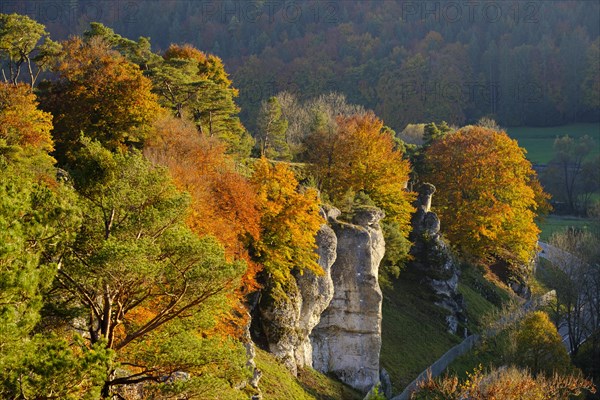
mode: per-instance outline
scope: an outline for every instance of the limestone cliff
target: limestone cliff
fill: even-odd
[[[301,295],[303,299],[298,322],[299,344],[295,352],[296,363],[299,367],[304,366],[313,367],[313,349],[309,336],[320,320],[323,312],[328,306],[334,295],[334,284],[331,275],[331,268],[337,256],[337,238],[333,230],[328,225],[323,225],[317,235],[317,240],[319,259],[319,265],[324,269],[324,276],[316,276],[315,274],[308,272],[302,275],[296,275],[297,284]]]
[[[319,262],[325,273],[320,277],[308,271],[303,274],[294,273],[295,280],[286,287],[286,298],[277,302],[269,301],[268,287],[264,289],[263,298],[258,305],[258,315],[266,347],[296,375],[298,367],[310,366],[322,372],[334,374],[342,381],[359,390],[366,392],[379,381],[379,358],[381,343],[381,309],[382,295],[378,282],[378,269],[385,250],[383,235],[379,222],[385,214],[374,206],[355,210],[352,223],[338,222],[339,210],[331,208],[321,212],[329,223],[323,225],[317,235]]]
[[[296,375],[298,367],[308,366],[312,367],[312,347],[309,337],[312,330],[318,323],[322,312],[327,307],[333,296],[333,285],[330,270],[336,256],[337,239],[332,229],[324,223],[317,234],[317,251],[319,255],[318,262],[324,273],[320,277],[307,270],[304,274],[294,273],[295,279],[286,288],[287,298],[274,303],[269,298],[267,286],[263,299],[258,306],[261,327],[267,343],[269,351],[285,364],[288,369]]]
[[[420,282],[430,289],[435,294],[436,304],[447,310],[446,322],[449,331],[457,333],[459,322],[464,321],[464,301],[458,290],[458,283],[460,270],[447,244],[442,240],[440,232],[440,221],[436,214],[430,210],[435,187],[427,182],[419,187],[416,203],[416,211],[412,218],[412,232],[410,238],[413,243],[411,250],[413,261],[409,263],[408,269],[410,273],[417,276]]]
[[[381,309],[382,295],[378,282],[378,272],[379,264],[384,255],[385,247],[382,230],[378,222],[385,215],[378,208],[363,208],[355,212],[352,224],[341,222],[334,218],[330,218],[330,223],[337,237],[337,257],[331,269],[334,288],[333,298],[311,335],[313,350],[313,367],[321,372],[334,374],[342,381],[359,390],[366,392],[379,381],[379,359],[381,344]]]

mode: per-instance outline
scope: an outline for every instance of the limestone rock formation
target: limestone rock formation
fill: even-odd
[[[287,298],[273,304],[267,293],[259,305],[259,311],[262,330],[265,335],[269,350],[273,354],[296,376],[298,367],[312,366],[312,346],[308,336],[319,321],[321,313],[325,310],[333,296],[333,283],[331,277],[331,267],[335,260],[336,256],[337,239],[332,229],[324,223],[317,234],[317,251],[319,255],[318,263],[322,267],[324,274],[319,276],[309,271],[294,274],[296,279],[286,288]],[[322,216],[326,217],[325,211]]]
[[[334,295],[328,307],[322,314],[319,323],[311,335],[313,350],[313,367],[321,372],[334,374],[342,381],[357,389],[367,393],[379,380],[379,359],[381,344],[381,309],[382,295],[378,282],[378,269],[385,250],[385,246],[382,231],[378,221],[385,216],[382,211],[373,207],[366,207],[355,211],[352,224],[336,221],[336,215],[329,215],[329,221],[337,237],[337,257],[330,271],[334,285]]]
[[[418,197],[416,201],[416,211],[412,218],[412,224],[413,230],[410,238],[413,243],[410,254],[415,258],[409,265],[409,270],[419,277],[420,281],[432,291],[436,297],[436,304],[442,307],[448,311],[446,319],[448,330],[453,333],[457,332],[459,323],[464,319],[464,301],[458,290],[459,275],[460,271],[447,244],[442,240],[440,232],[441,224],[436,214],[430,210],[435,187],[428,183],[423,183],[418,191]]]
[[[328,225],[323,225],[317,235],[317,240],[319,259],[319,265],[323,268],[324,276],[317,276],[311,272],[307,272],[302,275],[296,274],[296,280],[302,298],[302,302],[298,322],[299,343],[295,350],[295,360],[298,367],[308,366],[313,367],[312,357],[313,353],[312,345],[309,336],[313,329],[319,323],[321,315],[330,303],[334,294],[334,286],[331,274],[331,268],[337,256],[337,238],[333,230]]]

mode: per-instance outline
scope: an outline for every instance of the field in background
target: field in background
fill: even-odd
[[[600,154],[600,123],[580,123],[554,127],[516,127],[506,128],[508,135],[518,141],[521,147],[524,147],[527,151],[527,157],[533,164],[545,164],[552,159],[553,153],[553,144],[556,137],[567,135],[578,138],[587,135],[595,139],[596,144],[592,151],[592,155]]]
[[[567,229],[570,228],[585,230],[597,229],[598,221],[590,219],[567,216],[549,215],[541,222],[538,225],[541,230],[540,240],[546,242],[549,240],[553,233],[558,232],[562,232]]]

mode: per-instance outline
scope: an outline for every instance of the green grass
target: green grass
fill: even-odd
[[[255,360],[258,368],[263,372],[259,384],[264,399],[273,400],[362,400],[363,396],[358,392],[338,381],[309,368],[299,371],[297,379],[280,363],[269,353],[257,348]]]
[[[299,370],[298,375],[299,382],[305,391],[319,400],[362,400],[364,395],[336,380],[309,368]],[[286,400],[292,400],[290,398]]]
[[[444,311],[433,304],[431,299],[426,296],[420,286],[415,282],[406,278],[406,275],[401,275],[400,279],[394,283],[394,290],[384,289],[382,332],[381,365],[387,370],[390,375],[395,392],[401,391],[428,366],[442,355],[450,348],[462,340],[458,337],[447,332],[444,320]]]
[[[587,135],[595,139],[596,144],[589,157],[600,153],[600,123],[580,123],[554,127],[512,127],[506,129],[509,136],[517,140],[520,146],[527,150],[527,157],[533,164],[545,164],[552,159],[554,153],[553,148],[553,144],[556,137],[567,135],[576,138]]]
[[[463,296],[467,305],[468,328],[470,332],[477,332],[481,330],[481,325],[483,316],[491,312],[497,308],[495,305],[486,299],[472,288],[464,284],[459,284],[459,291]]]
[[[540,230],[541,228],[540,240],[546,242],[549,240],[553,233],[560,232],[573,227],[578,229],[587,230],[594,229],[594,224],[598,225],[597,221],[590,219],[568,216],[548,215],[539,225]]]
[[[395,284],[393,290],[388,289],[384,290],[381,363],[390,375],[395,392],[400,392],[426,368],[452,347],[461,342],[463,338],[447,332],[444,317],[445,311],[434,305],[431,297],[406,271]],[[474,267],[463,266],[459,291],[464,295],[467,311],[469,331],[478,330],[484,314],[496,308],[496,304],[501,304],[509,299],[508,293],[483,277],[483,270]]]
[[[485,278],[486,270],[484,267],[476,266],[466,264],[461,267],[462,273],[459,286],[459,290],[464,297],[467,307],[468,327],[471,332],[480,332],[482,327],[484,317],[491,312],[498,309],[504,304],[510,301],[511,297],[507,288],[500,287],[497,283],[491,281]]]

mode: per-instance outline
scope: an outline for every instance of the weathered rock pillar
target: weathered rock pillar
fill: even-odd
[[[381,311],[382,295],[378,281],[378,271],[385,249],[383,235],[379,222],[384,216],[382,211],[373,207],[365,207],[355,211],[352,225],[330,218],[330,222],[337,237],[337,258],[331,269],[334,288],[333,298],[311,335],[313,350],[313,368],[325,373],[332,373],[345,383],[365,393],[379,381],[381,338]]]
[[[410,236],[413,245],[410,252],[414,259],[408,264],[408,270],[419,277],[420,281],[436,295],[436,304],[447,310],[446,322],[449,332],[456,333],[460,322],[464,322],[464,300],[458,290],[459,275],[460,271],[449,247],[442,239],[440,232],[440,220],[434,212],[430,211],[431,207],[432,197],[436,190],[434,186],[428,183],[423,183],[418,190],[418,197],[415,205],[416,210],[412,218],[412,225],[413,229]]]

